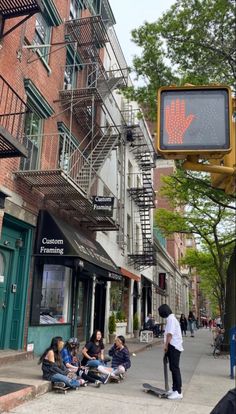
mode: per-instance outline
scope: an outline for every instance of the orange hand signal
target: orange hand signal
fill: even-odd
[[[185,111],[185,101],[177,99],[172,101],[170,105],[166,106],[165,111],[165,126],[168,136],[168,144],[182,144],[183,142],[184,134],[196,116],[191,114],[186,118]]]

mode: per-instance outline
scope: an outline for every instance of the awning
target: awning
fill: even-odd
[[[141,279],[141,277],[131,272],[124,268],[120,267],[120,271],[123,276],[127,277],[136,281],[140,281]]]
[[[37,236],[35,245],[34,256],[72,257],[79,258],[88,262],[101,269],[105,270],[108,274],[108,278],[112,280],[121,280],[122,278],[120,271],[113,261],[100,244],[81,231],[76,229],[62,220],[49,213],[46,211],[41,211],[39,215]]]

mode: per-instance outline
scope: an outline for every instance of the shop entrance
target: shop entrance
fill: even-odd
[[[104,317],[105,313],[106,293],[106,282],[104,281],[100,281],[100,280],[96,283],[95,294],[95,301],[94,322],[94,330],[98,329],[99,330],[104,334]]]
[[[12,218],[4,218],[0,244],[0,349],[19,349],[23,347],[24,318],[25,312],[25,307],[27,296],[27,290],[28,272],[26,272],[26,263],[29,261],[26,259],[27,249],[28,233],[24,228],[20,226],[17,220]]]

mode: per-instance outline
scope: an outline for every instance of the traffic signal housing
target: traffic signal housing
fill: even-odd
[[[232,108],[231,89],[227,86],[194,86],[193,85],[178,87],[163,87],[158,90],[157,138],[157,148],[158,152],[168,159],[186,159],[188,155],[193,155],[208,159],[221,157],[231,151],[231,130]]]

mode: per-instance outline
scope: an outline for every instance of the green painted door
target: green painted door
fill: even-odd
[[[8,311],[9,311],[8,304],[8,297],[9,287],[11,275],[11,267],[12,259],[11,261],[12,252],[6,248],[0,247],[0,349],[4,349],[5,335],[5,331],[7,319]]]
[[[9,221],[5,220],[5,224],[2,229],[2,236],[0,240],[0,349],[18,349],[22,348],[23,342],[24,321],[25,311],[25,305],[27,297],[27,292],[28,270],[26,266],[27,258],[27,252],[29,248],[27,241],[28,235],[27,237],[28,232],[22,227],[17,226]]]

